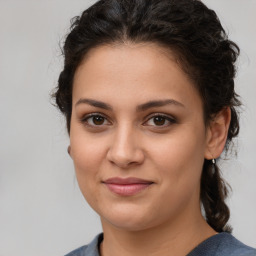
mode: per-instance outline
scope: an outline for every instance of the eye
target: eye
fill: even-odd
[[[151,126],[162,127],[166,127],[174,123],[176,123],[176,120],[175,119],[165,115],[159,114],[155,114],[155,115],[148,119],[144,124]]]
[[[107,118],[100,114],[90,114],[82,118],[81,122],[87,124],[85,125],[94,126],[99,126],[108,125],[109,123],[107,119]]]

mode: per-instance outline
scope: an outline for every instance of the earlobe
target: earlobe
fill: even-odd
[[[231,119],[231,111],[229,107],[225,107],[227,108],[224,108],[218,113],[214,117],[210,122],[207,129],[207,142],[205,154],[205,158],[208,159],[218,158],[221,154],[224,149],[226,142],[230,123]]]

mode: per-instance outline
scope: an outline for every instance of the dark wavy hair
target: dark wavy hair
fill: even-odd
[[[194,82],[203,102],[205,123],[209,122],[211,118],[224,108],[229,107],[231,111],[231,120],[226,145],[226,151],[231,141],[239,133],[239,125],[237,107],[241,105],[239,97],[234,90],[234,79],[236,71],[235,63],[239,53],[239,47],[233,42],[229,40],[215,12],[209,9],[200,0],[100,0],[83,12],[80,17],[76,17],[72,19],[70,31],[66,38],[63,49],[64,61],[64,68],[60,74],[57,87],[53,96],[57,105],[66,118],[68,132],[70,132],[70,124],[72,108],[72,85],[75,72],[83,59],[91,49],[102,45],[121,44],[128,42],[133,43],[154,43],[172,51],[175,55],[179,64],[183,70]],[[226,231],[231,233],[231,228],[227,225],[230,215],[229,209],[225,202],[228,192],[227,186],[221,177],[220,171],[217,165],[205,159],[202,172],[200,200],[204,211],[206,220],[210,226],[218,232]]]

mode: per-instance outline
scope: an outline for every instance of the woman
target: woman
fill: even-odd
[[[74,162],[77,180],[82,193],[89,204],[100,216],[104,233],[99,235],[88,245],[79,248],[67,255],[123,255],[256,255],[256,250],[241,243],[230,234],[231,229],[227,224],[229,217],[229,210],[225,202],[227,187],[222,179],[217,165],[219,157],[239,131],[238,117],[236,108],[241,104],[234,90],[235,62],[239,53],[239,47],[228,39],[215,13],[198,0],[100,0],[74,20],[64,45],[65,64],[59,78],[59,82],[55,96],[57,105],[65,115],[70,139],[68,151]]]

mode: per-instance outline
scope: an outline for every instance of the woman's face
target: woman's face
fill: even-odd
[[[80,189],[90,205],[101,217],[102,221],[108,225],[128,230],[141,230],[177,220],[183,221],[195,213],[200,214],[199,196],[200,192],[200,177],[207,145],[207,129],[204,123],[202,101],[197,91],[192,83],[176,63],[173,57],[162,48],[152,44],[138,45],[103,46],[93,49],[77,70],[75,74],[73,88],[73,99],[70,138],[71,152]]]

